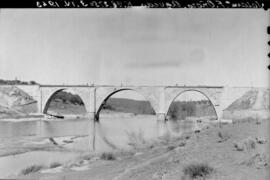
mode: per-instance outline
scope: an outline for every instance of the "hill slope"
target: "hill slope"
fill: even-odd
[[[0,86],[0,118],[15,117],[24,116],[30,113],[34,113],[37,112],[37,104],[35,100],[30,96],[26,93],[20,89],[14,86]]]
[[[106,104],[103,108],[103,109],[108,110],[120,112],[130,113],[139,114],[155,114],[155,112],[151,105],[148,101],[141,101],[129,99],[119,98],[111,98],[107,100]]]
[[[247,92],[241,97],[236,100],[229,106],[223,111],[223,117],[226,118],[237,119],[241,119],[249,117],[255,118],[258,116],[262,118],[266,118],[270,116],[269,111],[270,108],[269,103],[269,89],[255,89]]]

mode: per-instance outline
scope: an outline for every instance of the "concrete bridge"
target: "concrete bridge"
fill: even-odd
[[[222,117],[224,87],[222,86],[108,86],[102,86],[62,85],[17,85],[17,87],[21,89],[27,93],[31,96],[37,101],[38,107],[38,112],[41,113],[46,114],[50,103],[52,99],[55,94],[61,91],[66,90],[75,94],[79,95],[84,103],[88,116],[97,120],[99,119],[99,114],[102,107],[105,103],[112,95],[117,93],[121,91],[131,90],[136,92],[142,95],[145,99],[145,100],[149,101],[155,112],[156,112],[157,120],[164,121],[167,113],[171,104],[178,96],[187,91],[196,91],[204,95],[212,104],[215,110],[218,119]]]

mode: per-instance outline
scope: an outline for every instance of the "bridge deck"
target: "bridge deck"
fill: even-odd
[[[222,88],[225,86],[160,86],[162,85],[158,86],[142,85],[138,86],[132,85],[124,85],[126,86],[122,85],[123,86],[119,85],[40,85],[40,87],[154,87],[152,88],[157,87],[174,88]]]

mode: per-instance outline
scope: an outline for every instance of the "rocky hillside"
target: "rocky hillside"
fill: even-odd
[[[235,101],[229,106],[224,110],[226,110],[230,111],[235,110],[241,110],[252,109],[265,110],[269,109],[269,90],[253,90],[246,92],[244,95]]]
[[[15,106],[20,106],[34,103],[36,102],[33,98],[26,93],[20,89],[14,86],[0,86],[0,96],[1,102],[0,100],[0,105],[3,106],[10,108],[17,107]]]
[[[269,103],[269,89],[255,89],[247,92],[241,97],[235,101],[223,111],[223,117],[226,118],[234,119],[253,118],[259,117],[266,118],[270,116],[269,111],[270,108]]]
[[[25,116],[26,114],[33,113],[37,111],[37,104],[35,100],[30,96],[26,93],[20,89],[14,86],[0,86],[0,118],[14,117]]]

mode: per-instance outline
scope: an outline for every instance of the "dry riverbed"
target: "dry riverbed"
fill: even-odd
[[[151,179],[174,180],[206,179],[217,180],[267,180],[270,178],[269,173],[269,118],[268,120],[258,121],[248,120],[250,121],[236,122],[229,124],[218,124],[206,126],[203,130],[183,135],[182,137],[174,138],[167,135],[160,139],[135,146],[132,151],[112,152],[101,154],[83,154],[71,161],[62,164],[55,162],[48,166],[44,166],[37,164],[32,167],[29,167],[23,172],[28,175],[20,175],[16,178],[35,179],[76,179],[81,180],[85,179],[98,180],[102,179],[106,180],[127,180],[125,179],[139,180],[143,179],[147,180]]]

